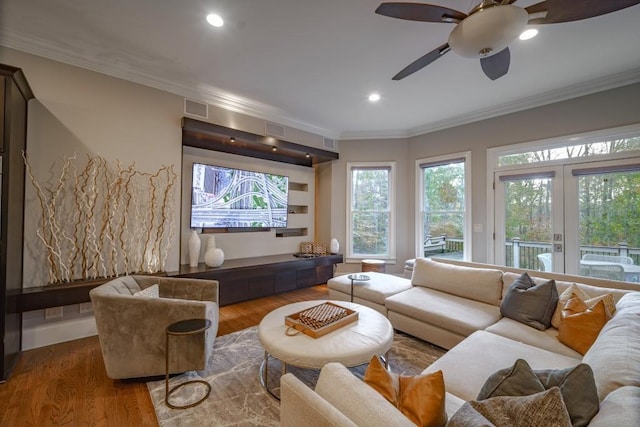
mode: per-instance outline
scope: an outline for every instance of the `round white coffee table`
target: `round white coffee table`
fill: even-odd
[[[267,381],[269,355],[282,361],[282,374],[286,373],[286,364],[302,368],[320,369],[329,362],[338,362],[347,367],[359,366],[369,362],[372,356],[379,355],[384,357],[393,344],[394,329],[388,319],[378,312],[362,305],[343,301],[330,301],[338,305],[358,312],[358,320],[317,338],[313,338],[302,333],[292,336],[287,334],[288,327],[285,323],[285,317],[316,305],[328,302],[323,300],[315,300],[290,304],[279,308],[266,315],[259,324],[258,335],[265,352],[265,359],[261,367],[261,383],[270,394],[277,398],[268,388]]]

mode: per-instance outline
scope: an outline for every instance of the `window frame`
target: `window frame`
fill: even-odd
[[[638,155],[639,151],[630,151],[586,157],[580,157],[554,160],[532,164],[499,166],[499,156],[522,153],[528,151],[541,150],[582,143],[597,142],[603,139],[634,137],[640,135],[640,124],[631,125],[611,128],[594,131],[561,136],[500,146],[487,149],[486,184],[486,198],[487,238],[486,243],[487,263],[492,264],[496,262],[495,251],[497,223],[495,209],[496,198],[494,184],[495,175],[513,170],[533,169],[539,167],[568,167],[572,165],[594,163],[627,159]],[[569,238],[571,233],[566,233],[565,238]]]
[[[444,164],[462,159],[464,166],[464,195],[465,199],[464,232],[464,245],[463,260],[468,261],[472,260],[472,191],[471,166],[472,158],[471,151],[466,151],[462,152],[454,153],[439,156],[417,159],[415,163],[415,226],[416,234],[415,232],[414,250],[416,257],[424,257],[422,236],[424,236],[424,225],[423,221],[424,215],[423,207],[425,202],[424,197],[423,167],[420,165],[427,164]]]
[[[384,260],[392,264],[396,262],[396,193],[396,161],[388,161],[386,162],[347,162],[347,178],[346,182],[347,188],[346,227],[346,262],[359,262],[364,259],[377,259]],[[389,200],[387,201],[389,220],[389,229],[387,245],[388,249],[388,254],[354,254],[353,249],[353,198],[352,189],[353,171],[359,169],[383,169],[388,170],[388,187]]]

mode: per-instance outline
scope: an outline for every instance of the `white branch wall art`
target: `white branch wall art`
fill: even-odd
[[[35,178],[27,157],[23,152],[27,172],[42,210],[36,233],[45,248],[50,284],[98,278],[105,278],[134,273],[153,273],[164,271],[175,228],[173,201],[177,178],[173,165],[160,167],[154,174],[135,170],[135,164],[124,166],[118,161],[109,164],[102,156],[87,156],[85,165],[79,168],[77,164],[79,160],[76,155],[64,157],[63,165],[55,183],[45,187]]]

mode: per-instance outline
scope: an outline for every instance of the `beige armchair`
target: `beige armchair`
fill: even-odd
[[[212,325],[205,333],[188,336],[172,336],[169,343],[170,359],[169,373],[180,373],[191,370],[201,370],[205,368],[217,334],[219,309],[218,304],[218,281],[150,276],[124,276],[113,280],[91,290],[90,295],[94,311],[100,344],[107,374],[111,378],[116,379],[165,375],[165,331],[167,326],[177,321],[195,318],[205,318],[211,320]],[[135,293],[155,284],[159,285],[159,298],[134,296]]]

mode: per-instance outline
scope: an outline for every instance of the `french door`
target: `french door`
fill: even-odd
[[[564,271],[563,204],[563,167],[537,167],[515,170],[496,172],[494,185],[495,191],[495,262],[500,265],[529,269],[549,271]]]
[[[522,168],[494,173],[495,203],[495,229],[494,259],[497,264],[534,270],[562,272],[637,282],[640,278],[640,187],[640,158],[623,160],[574,163],[561,166]]]

